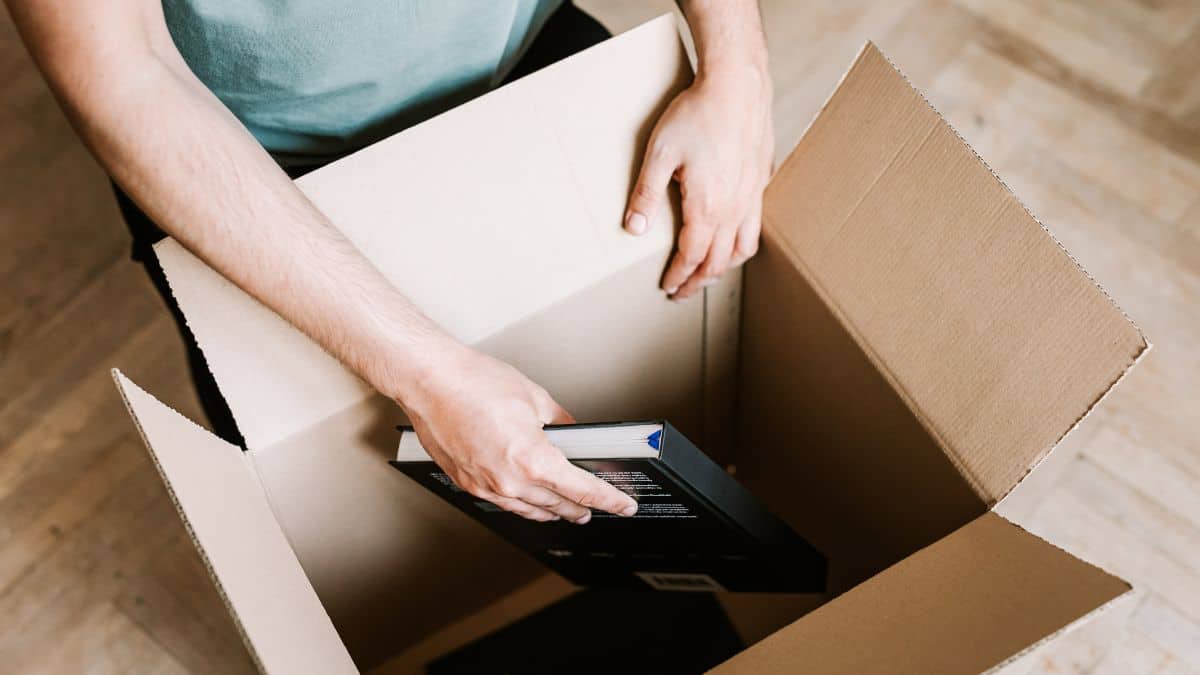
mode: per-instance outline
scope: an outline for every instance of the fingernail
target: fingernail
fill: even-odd
[[[647,225],[646,217],[642,214],[637,212],[631,212],[627,219],[626,224],[628,231],[635,235],[641,235],[646,231]]]
[[[591,518],[591,514],[589,513],[572,522],[579,525],[583,525],[589,522]]]
[[[621,512],[621,516],[630,517],[636,514],[638,508],[636,504],[635,504],[628,507]]]
[[[671,287],[666,289],[666,294],[669,295],[674,295],[678,290],[678,286],[673,286]]]

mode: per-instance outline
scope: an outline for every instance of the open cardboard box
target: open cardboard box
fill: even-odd
[[[622,212],[651,124],[691,74],[673,19],[663,17],[297,180],[297,184],[394,283],[457,338],[515,364],[584,421],[665,416],[724,463],[735,464],[738,478],[831,558],[828,596],[729,595],[721,599],[751,647],[717,669],[724,672],[969,672],[993,668],[1128,591],[1129,585],[1011,524],[991,510],[1074,427],[1149,347],[1138,330],[874,46],[868,44],[773,180],[765,199],[763,250],[738,274],[687,303],[667,302],[655,285],[672,247],[676,211],[642,239],[621,232]],[[567,584],[389,467],[401,414],[300,333],[168,239],[157,249],[175,294],[245,435],[247,452],[215,438],[116,373],[117,383],[255,661],[266,673],[401,672],[571,592]]]

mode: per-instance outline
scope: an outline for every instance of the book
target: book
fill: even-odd
[[[575,584],[586,587],[713,592],[719,591],[797,593],[825,591],[826,563],[824,556],[665,420],[651,421],[546,426],[546,434],[568,460],[632,496],[638,503],[638,514],[628,518],[594,510],[592,520],[583,526],[564,521],[534,522],[506,511],[459,488],[428,456],[413,429],[403,426],[394,467]]]

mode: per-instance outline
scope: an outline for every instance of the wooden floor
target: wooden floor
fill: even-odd
[[[911,0],[871,2],[764,1],[777,93],[779,151],[789,149],[866,38],[877,42],[1150,336],[1156,347],[1132,374],[1000,510],[1036,533],[1135,582],[1136,592],[1094,621],[1012,665],[1012,672],[1077,673],[1185,673],[1200,668],[1200,0]],[[252,668],[117,398],[107,371],[116,365],[190,416],[199,419],[174,328],[140,269],[127,260],[127,240],[103,176],[71,133],[4,17],[0,27],[0,673],[246,672]],[[642,1],[583,3],[619,30],[657,12]]]

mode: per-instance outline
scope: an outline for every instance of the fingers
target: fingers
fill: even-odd
[[[706,286],[716,282],[729,268],[738,231],[733,228],[726,227],[718,229],[715,234],[704,261],[678,289],[673,296],[676,299],[684,299],[691,296],[700,291]]]
[[[541,486],[583,507],[590,509],[597,509],[624,516],[632,516],[637,510],[637,502],[623,492],[588,472],[573,465],[563,458],[560,463],[556,463],[553,468],[540,476],[538,481]]]
[[[736,238],[731,265],[735,267],[741,265],[757,253],[761,232],[762,200],[756,200],[749,216],[739,229]]]
[[[558,494],[540,486],[529,486],[521,495],[521,501],[550,512],[563,519],[579,524],[585,524],[590,520],[591,514],[590,510],[574,502],[568,500]]]
[[[506,510],[535,521],[546,521],[564,519],[577,524],[585,524],[591,519],[591,509],[599,509],[623,515],[632,515],[638,506],[634,500],[608,483],[575,466],[565,459],[559,449],[547,442],[522,455],[504,470],[475,477],[463,476],[455,482],[473,495],[491,502]]]
[[[485,497],[481,497],[506,510],[528,519],[540,522],[559,520],[559,516],[549,510],[540,507],[515,498],[504,497],[497,495],[489,495]]]
[[[715,234],[715,227],[705,210],[697,203],[698,199],[691,196],[685,191],[683,203],[684,226],[679,235],[677,249],[671,260],[663,277],[661,285],[669,296],[675,296],[683,285],[706,259]]]
[[[631,234],[640,235],[649,231],[657,216],[666,203],[669,185],[680,162],[678,156],[671,150],[671,146],[661,141],[657,130],[652,136],[636,183],[631,195],[625,219],[625,227]]]

